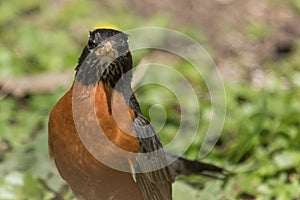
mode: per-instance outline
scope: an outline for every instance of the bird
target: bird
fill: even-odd
[[[56,104],[50,113],[48,124],[48,143],[49,155],[53,159],[61,177],[67,182],[77,199],[94,200],[172,200],[172,183],[179,177],[194,174],[210,176],[209,174],[224,175],[226,170],[217,166],[183,158],[165,152],[158,136],[151,124],[143,114],[131,86],[132,72],[132,58],[128,43],[128,35],[118,30],[106,28],[100,28],[90,31],[88,41],[82,52],[75,69],[75,77],[72,86]]]

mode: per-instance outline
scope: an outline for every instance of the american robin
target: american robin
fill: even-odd
[[[171,185],[175,178],[182,175],[199,174],[204,175],[208,172],[223,174],[225,170],[216,166],[182,158],[175,159],[174,155],[164,153],[160,140],[149,122],[143,115],[131,87],[131,78],[132,60],[127,41],[127,35],[119,31],[111,29],[94,29],[90,34],[87,46],[83,50],[77,65],[75,79],[71,88],[58,102],[51,112],[48,125],[49,131],[48,140],[50,156],[54,159],[61,176],[65,179],[77,197],[88,200],[110,199],[131,200],[165,200],[172,199]],[[176,160],[169,164],[169,160]]]

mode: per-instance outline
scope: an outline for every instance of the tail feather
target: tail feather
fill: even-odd
[[[180,157],[177,160],[170,164],[169,168],[173,179],[174,180],[179,177],[182,176],[197,175],[201,175],[209,177],[219,179],[225,179],[228,174],[229,176],[229,172],[223,168],[214,165],[201,162],[198,161],[188,160],[184,158]],[[175,156],[168,154],[167,155],[167,159],[169,160],[173,159],[174,161]]]

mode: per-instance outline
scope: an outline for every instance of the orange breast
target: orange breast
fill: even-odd
[[[101,82],[96,89],[95,98],[95,109],[99,124],[106,135],[113,143],[124,150],[137,153],[139,150],[139,142],[137,138],[133,125],[134,112],[126,103],[122,95],[118,92],[110,87],[105,87]]]
[[[104,199],[129,199],[135,200],[143,199],[140,190],[134,181],[131,173],[126,172],[122,172],[107,166],[101,162],[97,158],[92,152],[100,152],[108,158],[112,160],[116,159],[130,168],[128,160],[135,159],[126,157],[119,156],[103,143],[99,134],[104,134],[116,146],[124,150],[132,152],[139,152],[139,142],[135,135],[132,123],[132,119],[134,116],[133,110],[129,109],[121,94],[113,92],[111,88],[107,88],[101,83],[96,87],[87,87],[75,82],[73,86],[60,100],[53,109],[50,115],[49,122],[49,150],[50,154],[54,159],[61,176],[68,182],[75,194],[89,200]],[[103,133],[98,132],[100,126]],[[81,139],[85,140],[84,144]]]

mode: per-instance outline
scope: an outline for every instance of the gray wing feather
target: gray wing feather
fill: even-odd
[[[172,192],[171,188],[172,180],[167,164],[166,156],[159,139],[156,133],[151,125],[146,118],[139,113],[134,121],[134,126],[137,134],[139,138],[141,149],[141,153],[137,156],[136,161],[134,164],[135,175],[136,181],[140,188],[146,200],[172,200]]]

